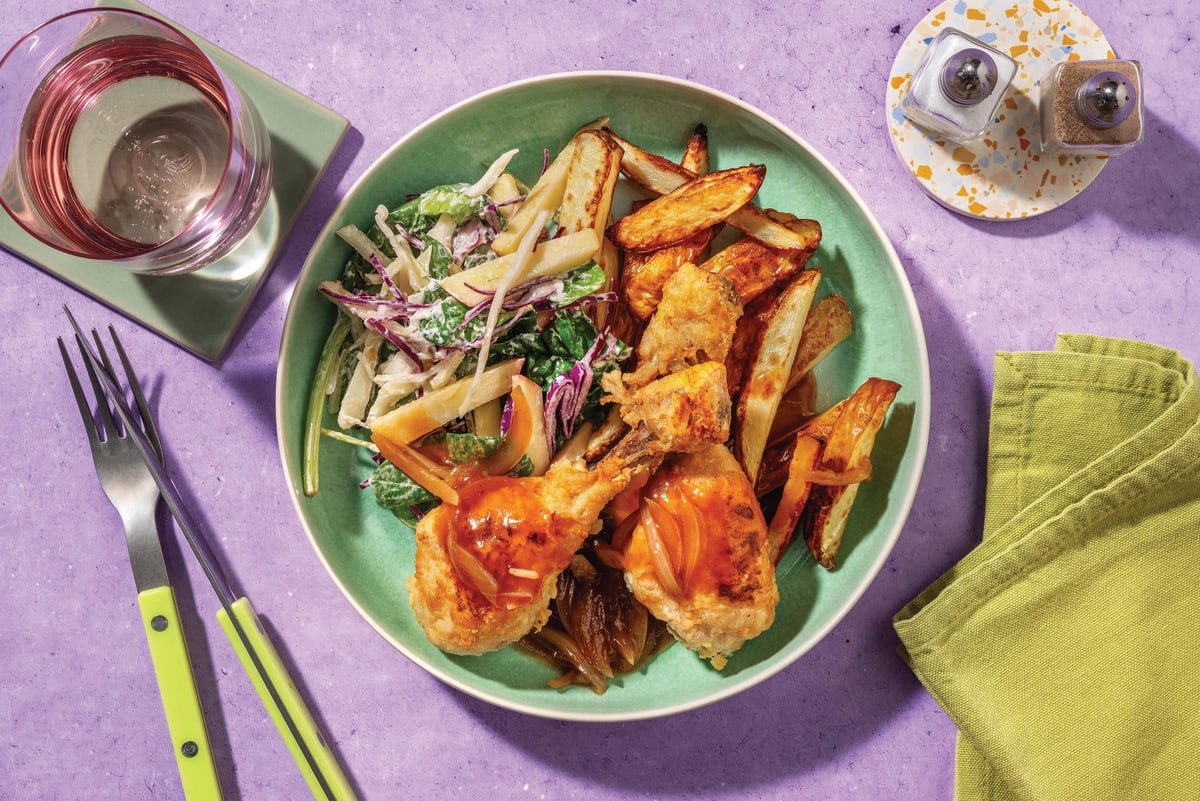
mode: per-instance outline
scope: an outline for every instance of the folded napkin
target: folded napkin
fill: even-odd
[[[1200,389],[1193,366],[1175,352],[1144,343],[1064,334],[1053,352],[997,354],[989,445],[987,495],[982,543],[894,617],[904,659],[959,728],[955,791],[957,801],[1168,801],[1200,799]]]

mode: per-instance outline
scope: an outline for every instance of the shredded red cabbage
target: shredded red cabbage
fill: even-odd
[[[456,264],[461,264],[466,256],[477,248],[491,241],[494,236],[491,230],[479,220],[470,220],[456,230],[452,239],[451,255]]]
[[[399,351],[405,355],[418,370],[424,370],[422,360],[414,348],[393,330],[383,321],[377,318],[371,318],[364,321],[367,327],[380,334]]]
[[[500,431],[501,437],[507,436],[508,432],[511,427],[514,410],[514,403],[511,395],[505,397],[500,420]]]
[[[398,299],[404,299],[406,296],[400,290],[374,253],[371,253],[369,260],[370,262],[380,276],[384,284],[391,292],[394,297]]]
[[[595,377],[594,363],[610,356],[616,347],[615,341],[606,331],[599,335],[596,341],[579,361],[575,362],[569,372],[560,375],[553,380],[546,392],[544,410],[546,435],[552,456],[557,447],[557,435],[560,429],[564,440],[571,438]]]
[[[360,291],[350,292],[346,291],[340,292],[321,286],[318,291],[331,299],[344,305],[373,309],[380,312],[388,312],[392,315],[389,319],[397,320],[406,318],[417,310],[429,308],[430,304],[413,303],[401,297],[392,299],[388,299]]]

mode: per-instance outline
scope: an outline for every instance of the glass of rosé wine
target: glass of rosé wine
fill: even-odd
[[[19,225],[43,243],[73,256],[115,264],[138,273],[164,275],[192,272],[231,252],[248,235],[269,202],[272,174],[269,133],[255,107],[193,41],[169,24],[139,12],[100,7],[56,16],[20,39],[0,62],[0,202]]]

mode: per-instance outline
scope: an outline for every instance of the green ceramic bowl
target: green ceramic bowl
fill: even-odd
[[[930,407],[927,354],[915,301],[895,252],[854,190],[812,147],[765,114],[731,97],[686,81],[642,74],[599,72],[544,76],[491,90],[451,108],[419,127],[385,153],[354,185],[321,232],[299,278],[285,326],[277,385],[277,421],[282,459],[300,518],[330,575],[367,621],[409,658],[451,686],[496,705],[551,718],[578,720],[629,720],[671,714],[731,696],[775,674],[810,650],[850,609],[879,570],[900,533],[916,491],[927,445]],[[697,122],[707,125],[714,170],[753,162],[767,164],[767,177],[758,197],[761,204],[820,220],[825,238],[812,263],[823,267],[822,293],[843,293],[856,316],[857,332],[819,366],[817,377],[822,406],[846,396],[870,375],[890,378],[904,385],[874,448],[874,478],[859,494],[835,571],[818,567],[802,546],[790,549],[779,568],[781,599],[774,626],[735,655],[721,672],[678,645],[660,654],[640,672],[615,680],[601,697],[580,686],[558,691],[546,686],[554,671],[513,648],[480,657],[454,657],[432,648],[411,616],[404,584],[413,567],[412,533],[357,486],[368,470],[360,449],[326,440],[322,446],[319,495],[307,499],[301,489],[302,428],[310,378],[336,311],[316,290],[319,281],[337,277],[351,250],[334,233],[342,224],[370,225],[376,205],[394,206],[406,195],[443,182],[476,180],[486,161],[515,146],[522,152],[509,167],[531,185],[542,167],[544,147],[555,153],[581,124],[608,114],[617,133],[648,149],[676,159]]]

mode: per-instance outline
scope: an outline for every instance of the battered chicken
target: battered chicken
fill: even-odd
[[[725,390],[723,365],[719,372],[705,367],[693,382],[681,387],[678,381],[654,382],[636,391],[643,419],[592,469],[581,460],[556,462],[544,476],[523,478],[494,477],[475,480],[460,489],[458,505],[442,504],[423,518],[416,528],[415,572],[407,584],[412,610],[433,646],[455,654],[479,654],[503,648],[546,622],[558,575],[596,527],[602,509],[641,472],[657,468],[665,453],[702,447],[705,437],[722,441],[728,437],[730,400]],[[683,427],[699,424],[699,431]]]
[[[684,264],[665,282],[661,301],[646,327],[638,346],[636,370],[624,375],[624,383],[630,387],[640,387],[658,377],[707,361],[724,362],[743,310],[734,286],[728,279],[703,270],[691,264]],[[610,383],[604,383],[605,390],[612,391]]]
[[[625,390],[619,381],[612,385],[616,391],[606,399],[616,402],[622,418],[631,428],[643,424],[662,445],[664,452],[687,452],[708,441],[725,441],[728,437],[732,413],[724,364],[719,362],[703,362],[665,376],[635,390]]]
[[[779,595],[767,540],[767,526],[747,477],[732,454],[719,442],[708,442],[692,452],[670,460],[651,478],[643,491],[639,520],[624,547],[623,562],[627,585],[653,616],[665,622],[676,639],[721,669],[729,655],[772,625]]]

